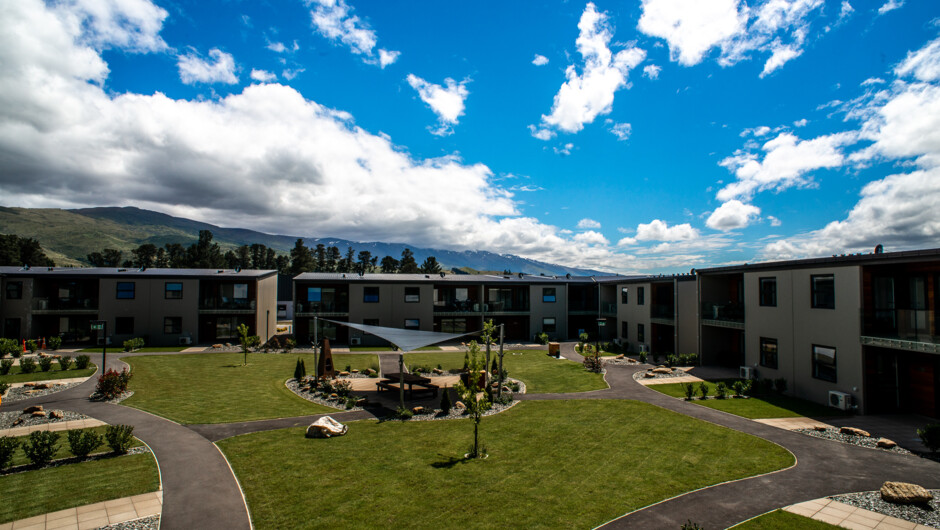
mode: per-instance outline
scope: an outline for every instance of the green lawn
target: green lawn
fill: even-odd
[[[524,350],[522,351],[506,351],[504,355],[504,368],[510,377],[522,380],[527,386],[527,393],[563,393],[588,391],[609,388],[602,375],[589,372],[579,363],[568,360],[549,357],[544,350]],[[439,365],[445,370],[463,368],[464,352],[444,352],[436,354],[405,354],[405,361],[408,366],[425,365],[435,368]],[[494,351],[491,358],[498,357]]]
[[[130,357],[123,359],[131,365],[133,374],[129,388],[136,393],[122,404],[148,411],[181,423],[225,423],[315,414],[335,410],[312,403],[297,396],[284,386],[285,380],[292,378],[297,358],[303,358],[309,375],[315,368],[313,354],[248,354],[248,366],[243,365],[244,354],[240,353],[205,353],[175,355]],[[341,369],[347,365],[361,370],[371,367],[378,367],[378,357],[369,355],[346,355],[338,354],[333,356],[335,365]]]
[[[762,395],[745,399],[735,399],[730,397],[732,393],[729,391],[729,398],[723,399],[693,400],[694,403],[751,419],[794,417],[823,417],[845,415],[841,411],[801,399],[778,395]],[[649,388],[674,397],[685,398],[685,392],[681,383],[648,385]],[[709,395],[714,396],[715,383],[709,380]],[[698,383],[695,383],[696,391],[698,391]]]
[[[136,352],[153,353],[164,352],[180,352],[193,346],[148,346],[133,351]],[[79,353],[102,353],[102,347],[92,347],[79,350]],[[123,353],[123,346],[115,345],[108,346],[108,351],[112,353],[118,352]]]
[[[792,465],[795,459],[782,448],[758,438],[635,401],[592,400],[525,402],[481,422],[481,438],[490,458],[465,462],[463,456],[473,439],[470,420],[415,422],[352,421],[347,436],[325,440],[304,438],[304,428],[260,432],[219,441],[245,492],[254,523],[258,529],[295,527],[301,522],[308,527],[359,527],[590,528],[622,514],[678,494],[719,482],[765,473]]]
[[[70,452],[67,436],[67,431],[55,431],[60,433],[60,436],[57,447],[57,451],[53,459],[65,458],[75,456]],[[17,437],[20,443],[14,454],[12,465],[16,466],[30,463],[24,452],[23,447],[29,438],[29,435]],[[105,440],[103,444],[95,451],[91,454],[107,453],[112,451]],[[101,426],[90,429],[91,430],[97,432],[104,437],[107,426]],[[135,437],[130,447],[136,447],[143,444]]]
[[[780,510],[776,510],[745,522],[731,528],[742,530],[788,530],[792,529],[805,530],[820,530],[839,529],[840,527],[788,512]]]
[[[67,465],[8,475],[0,475],[0,523],[8,522],[73,507],[155,491],[160,487],[156,463],[151,453],[146,453]]]
[[[22,383],[35,381],[39,381],[74,378],[83,378],[92,376],[95,372],[97,368],[95,364],[89,364],[88,368],[81,370],[75,369],[73,361],[72,369],[65,371],[61,371],[57,360],[48,372],[42,372],[37,366],[37,371],[29,374],[22,374],[18,365],[13,366],[8,374],[0,377],[0,382],[11,383]]]
[[[348,348],[350,352],[375,352],[398,351],[389,346],[352,346]],[[426,347],[419,348],[415,351],[441,351],[440,346],[428,346]]]

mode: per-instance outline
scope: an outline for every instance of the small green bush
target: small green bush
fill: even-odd
[[[13,456],[20,443],[16,438],[8,436],[0,437],[0,470],[8,468],[12,462]]]
[[[33,357],[25,357],[20,359],[20,373],[27,374],[34,373],[37,369],[37,365]]]
[[[119,373],[112,369],[107,370],[104,374],[99,377],[95,392],[104,399],[113,399],[124,393],[127,389],[128,384],[132,374],[125,368]]]
[[[121,454],[126,454],[133,440],[132,434],[134,429],[133,425],[109,425],[106,429],[106,438],[108,446],[116,453]]]
[[[333,391],[340,397],[344,398],[349,396],[351,391],[352,383],[347,380],[341,380],[332,385]]]
[[[443,414],[448,415],[453,405],[447,387],[442,389],[442,395],[440,405]]]
[[[703,400],[707,399],[710,388],[707,382],[703,381],[701,381],[698,387],[700,395]]]
[[[787,382],[786,378],[778,378],[774,380],[774,387],[777,393],[782,394],[786,392],[787,388]]]
[[[80,355],[75,358],[76,369],[82,370],[87,368],[91,363],[90,357],[87,355]]]
[[[639,356],[639,362],[645,364],[647,361],[647,356],[646,352],[640,352],[638,358]]]
[[[0,361],[0,375],[8,375],[12,368],[14,361],[9,359],[4,360]]]
[[[930,423],[923,428],[917,430],[917,433],[924,445],[932,452],[936,452],[940,451],[940,423]]]
[[[74,455],[81,458],[85,458],[93,451],[102,445],[104,441],[103,437],[95,431],[87,429],[76,429],[67,431],[67,438],[70,450]]]
[[[144,347],[145,343],[144,338],[133,338],[123,342],[124,351],[127,352],[137,350]]]
[[[544,345],[548,343],[549,341],[549,336],[547,333],[543,332],[536,335],[535,339],[538,344]]]
[[[287,353],[291,353],[294,348],[295,350],[297,344],[295,339],[291,338],[287,338],[285,341],[284,346],[284,352]]]
[[[8,383],[4,382],[0,382],[0,396],[4,395],[11,385]]]
[[[302,363],[302,360],[298,357],[295,367],[293,378],[299,382],[305,377],[306,373]]]
[[[666,357],[666,365],[671,368],[677,365],[677,360],[676,356],[671,354],[667,354]]]
[[[61,356],[59,359],[60,371],[67,371],[71,366],[73,362],[71,356]]]
[[[750,380],[737,380],[732,383],[732,388],[734,392],[734,397],[742,397],[750,391],[752,386]]]
[[[53,336],[48,339],[48,345],[50,349],[54,351],[59,349],[62,345],[62,341],[61,337]]]
[[[34,431],[29,436],[28,440],[23,448],[26,456],[32,463],[38,467],[42,467],[48,464],[56,453],[60,436],[59,432],[49,431]]]
[[[694,383],[688,382],[690,383],[683,383],[682,386],[684,392],[686,396],[686,401],[693,401],[694,397],[696,391]]]
[[[350,396],[346,398],[345,404],[345,408],[347,409],[351,409],[356,406],[357,398],[353,396]]]
[[[765,394],[769,394],[773,392],[774,383],[772,379],[767,378],[763,378],[759,380],[757,387],[758,387],[760,393]]]
[[[400,419],[405,420],[411,419],[414,415],[413,411],[407,408],[399,406],[396,411],[396,417]]]
[[[18,357],[21,352],[20,345],[15,339],[0,338],[0,358],[10,355],[14,357]]]
[[[42,372],[48,372],[52,368],[53,360],[54,359],[50,356],[40,358],[39,362],[39,366]]]
[[[39,349],[36,340],[30,339],[26,341],[26,346],[30,353],[34,353]]]
[[[716,382],[715,393],[717,399],[725,399],[727,395],[728,389],[726,383],[721,381],[717,383]]]
[[[687,523],[682,524],[680,528],[680,530],[704,530],[703,528],[696,523],[694,523],[690,520],[687,520]]]

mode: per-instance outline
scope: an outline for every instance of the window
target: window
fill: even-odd
[[[363,319],[363,325],[374,326],[378,326],[380,325],[379,320],[380,319]]]
[[[318,287],[312,287],[307,289],[307,302],[320,302],[322,299],[322,289]]]
[[[542,297],[544,303],[552,303],[556,302],[556,288],[552,288],[544,287]]]
[[[462,318],[455,318],[453,319],[445,318],[440,320],[440,332],[461,334],[467,332],[467,320]]]
[[[626,286],[621,289],[621,304],[628,304],[629,294],[629,290]]]
[[[824,346],[813,345],[813,357],[812,361],[813,377],[817,379],[837,383],[836,358],[836,349]]]
[[[760,337],[760,365],[768,368],[777,369],[778,367],[778,341],[775,339]]]
[[[545,333],[556,333],[556,319],[553,317],[544,317],[542,320],[542,331]]]
[[[23,287],[22,281],[8,281],[6,284],[6,298],[11,300],[18,299],[22,299],[22,295]]]
[[[627,321],[622,321],[621,324],[621,338],[625,340],[629,339],[629,326]]]
[[[416,330],[420,329],[420,319],[404,319],[404,329]]]
[[[415,303],[420,302],[420,287],[405,287],[404,294],[404,301],[407,303]]]
[[[759,306],[768,306],[773,307],[777,306],[777,292],[776,277],[769,277],[765,278],[759,278]]]
[[[834,275],[815,275],[811,276],[811,287],[812,307],[815,308],[835,309],[834,296]]]
[[[637,341],[641,343],[645,342],[645,328],[644,324],[638,324],[637,327]]]
[[[643,287],[638,287],[637,290],[637,305],[644,305],[645,301],[645,288]]]
[[[116,299],[135,299],[135,282],[117,282],[116,293]]]
[[[363,303],[379,303],[379,287],[364,287],[363,292]]]
[[[134,333],[134,317],[115,317],[115,327],[114,334],[119,335],[130,335]]]
[[[183,287],[183,283],[173,282],[166,282],[165,285],[165,299],[182,299]]]
[[[178,334],[182,333],[182,317],[164,317],[164,334]]]

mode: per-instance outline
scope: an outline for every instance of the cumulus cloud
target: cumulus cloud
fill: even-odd
[[[625,141],[629,139],[632,132],[632,127],[630,123],[613,123],[610,128],[610,132],[617,137],[618,141]]]
[[[746,227],[759,216],[760,212],[759,208],[750,204],[745,204],[735,198],[724,203],[711,213],[706,222],[706,226],[713,229],[723,231],[727,231]]]
[[[283,53],[287,51],[287,47],[281,42],[269,42],[266,48],[277,53]]]
[[[808,120],[804,118],[793,122],[793,126],[799,128],[806,126],[808,124]]]
[[[253,80],[265,83],[275,81],[277,78],[276,74],[269,72],[264,70],[252,69],[250,76]]]
[[[660,66],[654,64],[650,64],[643,68],[643,75],[648,78],[652,80],[658,79],[661,68]]]
[[[109,0],[105,1],[73,0],[55,9],[60,17],[69,17],[68,23],[83,24],[83,37],[86,43],[99,50],[112,47],[134,52],[155,52],[167,49],[167,45],[159,35],[167,13],[164,9],[155,5],[148,0]]]
[[[470,92],[466,88],[466,80],[459,83],[450,78],[445,79],[445,86],[427,82],[423,79],[413,74],[409,74],[407,78],[409,85],[417,91],[421,100],[425,102],[438,117],[440,128],[434,133],[439,134],[451,134],[452,126],[458,124],[458,118],[464,114],[465,107],[464,103]]]
[[[181,81],[186,84],[204,83],[208,84],[217,83],[234,84],[238,83],[238,78],[235,74],[235,63],[232,55],[213,47],[208,54],[211,59],[204,59],[193,52],[188,54],[178,56],[178,67]]]
[[[642,223],[637,226],[635,238],[638,241],[681,241],[694,239],[699,236],[699,232],[688,223],[685,223],[669,227],[665,221],[656,219],[644,225]]]
[[[556,154],[565,156],[570,155],[573,148],[574,148],[574,144],[569,142],[560,147],[553,147],[553,149]]]
[[[912,77],[919,81],[928,82],[940,80],[940,38],[932,41],[922,48],[914,52],[909,52],[904,60],[895,68],[894,73],[900,77]]]
[[[579,21],[579,36],[575,43],[583,60],[582,74],[578,73],[575,65],[569,65],[566,70],[566,79],[555,96],[551,113],[542,117],[540,131],[554,129],[572,133],[580,131],[586,123],[592,123],[598,115],[608,114],[612,109],[615,92],[626,85],[628,73],[645,59],[646,54],[644,50],[631,46],[613,54],[608,46],[613,35],[606,13],[598,12],[593,3],[588,3]],[[538,138],[546,137],[545,133],[534,134]]]
[[[585,244],[594,245],[609,245],[609,240],[604,236],[598,232],[591,230],[574,235],[574,240]]]
[[[577,223],[577,228],[582,229],[600,229],[602,224],[597,221],[589,218],[583,218]]]
[[[531,62],[534,65],[538,66],[542,66],[546,64],[548,64],[549,61],[547,57],[546,57],[542,55],[536,54]]]
[[[897,9],[904,5],[904,0],[887,0],[878,10],[878,14],[881,15]]]
[[[394,63],[398,60],[401,54],[399,51],[391,51],[384,49],[379,49],[379,63],[381,68],[384,69],[385,67]]]
[[[397,60],[399,51],[380,50],[378,59],[374,50],[378,39],[375,31],[370,28],[368,24],[353,13],[353,9],[343,0],[306,0],[307,4],[314,8],[311,12],[312,23],[317,32],[336,43],[344,45],[355,54],[363,57],[364,62],[371,64],[376,64],[383,68]]]

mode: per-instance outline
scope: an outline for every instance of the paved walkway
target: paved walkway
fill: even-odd
[[[0,524],[0,530],[81,530],[92,529],[161,514],[163,502],[163,491],[157,491],[63,510],[16,521],[10,523]]]
[[[782,508],[786,511],[830,524],[853,530],[933,530],[931,527],[888,516],[861,508],[856,507],[826,498],[821,498]]]
[[[35,431],[61,431],[65,430],[89,428],[106,425],[106,423],[93,418],[86,418],[79,420],[74,420],[19,427],[4,429],[0,429],[0,437],[5,436],[10,436],[14,437],[27,435]]]

